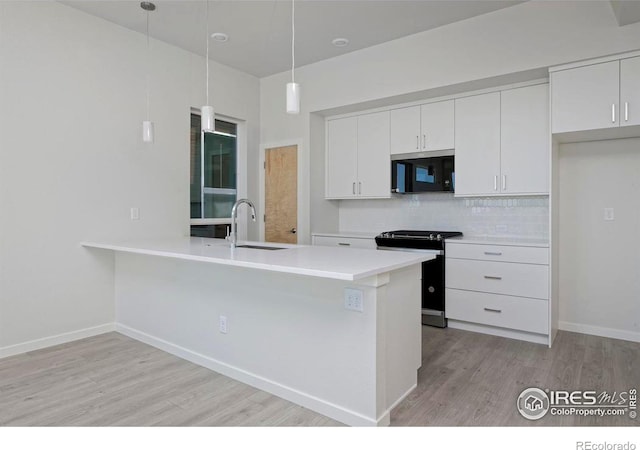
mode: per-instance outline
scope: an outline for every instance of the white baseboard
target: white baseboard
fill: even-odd
[[[545,335],[531,333],[503,328],[495,327],[479,324],[455,320],[449,319],[447,324],[451,328],[458,329],[497,336],[502,337],[521,340],[545,345],[549,345],[549,337]]]
[[[640,332],[638,332],[600,327],[591,325],[574,323],[561,321],[559,323],[559,329],[561,330],[586,334],[609,338],[617,339],[635,342],[640,342]]]
[[[121,324],[116,323],[115,330],[131,338],[145,343],[186,360],[262,390],[307,408],[343,423],[353,426],[383,426],[389,424],[389,410],[377,418],[370,418],[358,413],[281,384],[212,358],[190,350],[159,338]]]
[[[101,325],[39,339],[26,342],[5,347],[0,347],[0,359],[53,346],[62,344],[110,332],[115,331],[115,323],[109,323]]]

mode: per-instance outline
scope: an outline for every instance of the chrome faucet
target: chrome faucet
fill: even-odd
[[[256,222],[256,211],[254,206],[252,202],[247,199],[238,199],[234,204],[232,208],[231,215],[231,225],[232,229],[230,234],[228,237],[230,244],[231,249],[235,249],[237,242],[237,209],[240,204],[245,203],[251,208],[251,216],[253,221]]]

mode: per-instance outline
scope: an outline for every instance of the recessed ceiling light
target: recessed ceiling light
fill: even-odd
[[[217,32],[211,34],[211,38],[215,41],[221,43],[227,42],[229,38],[227,34],[219,32]]]
[[[332,44],[337,47],[344,47],[348,45],[349,44],[349,40],[346,38],[336,38],[332,40]]]

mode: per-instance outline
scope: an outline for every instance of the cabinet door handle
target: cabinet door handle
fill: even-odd
[[[498,309],[486,308],[485,306],[484,310],[488,312],[501,313],[502,311]]]
[[[492,256],[502,256],[502,252],[484,252],[485,255]]]
[[[338,245],[341,246],[349,246],[352,244],[348,243],[339,242]]]
[[[611,114],[612,119],[612,123],[615,123],[616,121],[615,108],[615,104],[616,103],[612,104],[611,112],[612,116]]]
[[[363,182],[358,182],[358,193],[360,196],[362,189],[361,191],[362,183]]]
[[[502,178],[502,190],[506,190],[506,175],[503,175]]]
[[[498,184],[498,177],[496,174],[494,177],[494,191],[497,191],[498,187],[497,182]]]
[[[423,149],[426,149],[426,134],[423,134]]]
[[[485,279],[498,280],[502,280],[502,277],[496,276],[491,276],[485,275],[484,277]]]
[[[352,192],[354,196],[356,193],[356,189],[355,191],[356,187],[355,189],[356,184],[357,183],[353,182],[352,187]]]
[[[419,136],[420,135],[416,136],[416,149],[419,149],[419,140],[420,140]]]
[[[625,121],[628,121],[628,102],[625,102]]]

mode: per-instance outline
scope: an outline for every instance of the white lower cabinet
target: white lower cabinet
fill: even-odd
[[[548,302],[541,300],[471,291],[466,291],[446,288],[446,305],[448,318],[453,318],[464,321],[511,329],[515,329],[533,333],[548,334]]]
[[[549,279],[548,248],[530,246],[453,243],[447,243],[445,277],[446,315],[451,326],[543,343],[547,342],[549,333]]]

